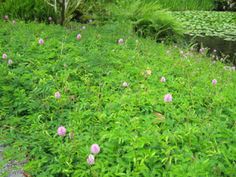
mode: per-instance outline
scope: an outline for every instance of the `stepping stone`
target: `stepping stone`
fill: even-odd
[[[18,164],[14,165],[16,164],[12,164],[12,162],[9,163],[4,165],[2,169],[0,169],[0,175],[1,177],[2,173],[6,172],[10,172],[9,173],[8,177],[24,177],[23,172],[22,170],[14,170],[11,168],[15,166]],[[1,144],[0,146],[0,161],[3,161],[3,154],[4,148]]]

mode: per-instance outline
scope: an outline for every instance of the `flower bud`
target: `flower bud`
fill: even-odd
[[[172,102],[172,95],[170,94],[166,94],[164,97],[164,102]]]
[[[87,159],[87,163],[90,165],[96,164],[95,163],[95,159],[94,155],[90,154]]]
[[[38,42],[41,46],[42,45],[44,44],[44,40],[40,38]]]
[[[92,148],[90,149],[92,154],[98,154],[100,152],[100,148],[98,144],[94,144],[90,147]]]
[[[58,135],[61,136],[65,136],[66,134],[66,128],[64,126],[60,126],[57,131]]]

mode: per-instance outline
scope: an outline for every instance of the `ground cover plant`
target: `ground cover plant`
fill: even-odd
[[[179,21],[181,21],[183,25],[186,30],[185,33],[193,35],[204,36],[216,36],[225,39],[225,40],[236,41],[236,14],[232,12],[211,12],[203,11],[200,13],[197,11],[185,11],[183,12],[173,12],[174,16],[178,18]]]
[[[23,19],[26,21],[34,20],[41,21],[48,21],[49,16],[50,17],[55,21],[56,17],[54,14],[53,9],[52,9],[46,4],[44,0],[23,0],[25,1],[19,0],[7,0],[5,1],[0,1],[0,12],[1,16],[9,15],[10,14],[9,18],[13,19],[17,18],[18,19]]]
[[[14,19],[20,19],[28,22],[29,21],[45,22],[50,23],[55,23],[63,25],[67,25],[71,20],[86,23],[92,19],[101,18],[102,16],[106,16],[106,11],[102,2],[103,1],[83,0],[64,0],[66,1],[54,0],[50,1],[50,0],[8,0],[4,1],[0,1],[0,15],[5,18]]]
[[[24,165],[24,171],[33,176],[160,176],[232,176],[236,174],[236,108],[235,104],[236,78],[235,71],[226,69],[221,62],[213,62],[203,54],[199,54],[177,46],[158,43],[148,38],[140,38],[133,31],[132,24],[120,21],[108,22],[102,26],[72,24],[69,29],[61,26],[18,22],[0,21],[0,51],[2,58],[0,65],[1,72],[0,81],[0,123],[1,143],[6,146],[3,165],[9,160],[26,161]]]

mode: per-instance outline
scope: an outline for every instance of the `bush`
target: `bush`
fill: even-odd
[[[134,31],[137,32],[138,35],[146,37],[151,37],[158,41],[160,41],[168,39],[173,39],[182,35],[181,27],[177,23],[175,18],[173,17],[167,12],[163,10],[160,10],[160,8],[157,3],[140,3],[137,7],[137,9],[135,10],[132,18]]]
[[[160,5],[157,3],[144,3],[141,1],[132,1],[132,0],[123,4],[121,2],[119,9],[123,9],[119,12],[122,14],[120,18],[125,19],[129,18],[127,19],[131,20],[133,27],[134,31],[140,36],[146,37],[150,37],[158,41],[164,40],[168,38],[169,39],[173,39],[178,37],[182,35],[182,33],[181,26],[177,23],[175,18],[171,16],[171,14],[170,13],[166,11],[161,9]]]

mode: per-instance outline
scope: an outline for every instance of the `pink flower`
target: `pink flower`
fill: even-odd
[[[170,94],[166,94],[164,97],[164,102],[172,102],[172,95]]]
[[[3,59],[7,59],[7,54],[4,53],[2,56]]]
[[[213,79],[212,82],[213,85],[216,85],[217,84],[217,80],[215,79]]]
[[[123,82],[122,86],[124,87],[128,87],[129,85],[127,82]]]
[[[44,40],[40,38],[38,42],[41,46],[42,45],[44,44]]]
[[[90,154],[87,159],[87,163],[90,165],[96,164],[95,163],[95,159],[94,155]]]
[[[162,76],[160,80],[160,82],[166,82],[166,78]]]
[[[65,136],[66,134],[66,128],[64,126],[60,126],[57,131],[57,134],[60,136]]]
[[[55,95],[54,95],[56,99],[57,99],[61,98],[61,95],[59,91],[55,92]]]
[[[100,148],[98,144],[94,144],[90,147],[92,148],[90,149],[92,154],[98,154],[100,152]]]
[[[206,52],[205,51],[205,48],[200,48],[199,52],[202,53]]]
[[[77,34],[77,38],[76,36],[77,40],[80,40],[82,36],[80,35],[82,34]]]
[[[124,44],[124,39],[120,38],[118,41],[119,46],[120,45]]]
[[[5,15],[4,18],[4,20],[8,21],[7,20],[9,19],[8,15]]]
[[[13,62],[10,58],[8,61],[8,65],[11,65]]]

